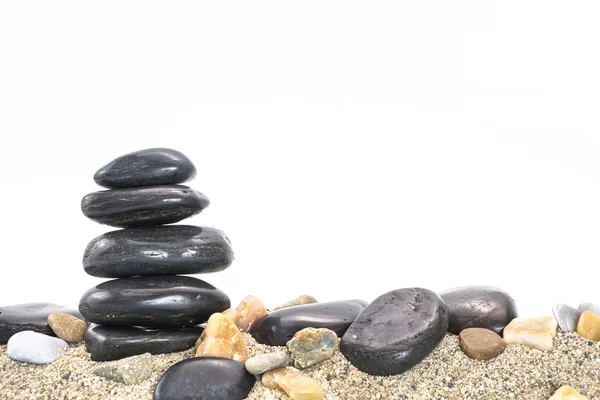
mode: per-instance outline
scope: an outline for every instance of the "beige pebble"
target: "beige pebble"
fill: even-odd
[[[579,392],[570,386],[564,385],[559,388],[553,395],[549,400],[587,400],[587,398],[579,393]]]
[[[261,300],[254,296],[249,295],[240,303],[236,309],[238,317],[237,325],[242,332],[247,332],[255,322],[257,320],[267,315],[267,312]]]
[[[582,314],[578,322],[577,329],[577,333],[581,336],[589,340],[600,341],[600,316],[592,311],[586,311],[582,313]]]
[[[319,400],[323,399],[325,394],[323,389],[314,379],[291,367],[286,367],[273,370],[265,373],[262,377],[262,384],[269,389],[281,389],[293,400]]]
[[[506,347],[506,344],[502,338],[496,333],[488,329],[480,328],[468,328],[461,331],[459,335],[459,343],[461,348],[466,355],[473,359],[480,360],[489,360],[496,357],[504,351]]]
[[[274,310],[300,305],[317,303],[317,300],[313,297],[309,295],[302,295],[292,300],[282,304],[274,308]]]
[[[59,312],[53,312],[48,317],[48,324],[57,336],[61,339],[69,343],[78,343],[82,341],[87,328],[87,323],[80,319],[71,315]]]
[[[200,339],[202,339],[197,348],[196,357],[216,357],[232,359],[240,362],[245,363],[248,358],[248,350],[245,342],[237,326],[228,318],[221,313],[214,313],[209,319],[206,327]]]
[[[552,348],[553,340],[556,334],[557,327],[557,323],[555,318],[551,316],[541,316],[533,318],[514,318],[504,329],[504,339],[507,344],[523,344],[529,347],[544,350],[548,350]]]

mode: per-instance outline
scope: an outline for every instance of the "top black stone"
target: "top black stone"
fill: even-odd
[[[112,189],[144,186],[167,185],[181,183],[192,179],[196,174],[196,169],[190,159],[180,152],[172,149],[164,148],[151,148],[126,154],[115,159],[97,171],[94,176],[94,181],[101,186]]]

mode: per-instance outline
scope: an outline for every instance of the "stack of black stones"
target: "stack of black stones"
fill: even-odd
[[[85,272],[95,277],[112,278],[88,290],[81,298],[79,308],[82,316],[92,324],[85,335],[86,348],[94,361],[112,360],[148,352],[154,354],[182,351],[192,347],[203,330],[203,325],[212,313],[223,311],[230,307],[230,300],[226,294],[203,280],[181,275],[222,271],[233,262],[233,254],[229,239],[220,231],[213,228],[185,225],[165,225],[176,223],[199,213],[210,204],[208,198],[196,190],[179,184],[195,177],[197,169],[186,156],[172,149],[154,148],[123,155],[97,171],[94,177],[96,183],[109,189],[88,194],[82,200],[82,210],[85,216],[97,222],[122,229],[109,232],[92,240],[86,248],[83,261]]]

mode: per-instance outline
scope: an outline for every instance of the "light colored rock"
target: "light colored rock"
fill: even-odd
[[[314,379],[291,367],[272,370],[266,373],[262,377],[262,384],[266,387],[272,389],[281,389],[293,400],[320,400],[324,398],[324,390]]]
[[[274,308],[274,310],[300,305],[317,303],[318,301],[313,297],[309,295],[302,295],[292,300],[282,304]]]
[[[592,311],[586,311],[582,313],[577,326],[577,333],[581,336],[589,340],[600,341],[600,316]]]
[[[238,317],[237,325],[242,332],[248,332],[248,331],[254,323],[257,320],[268,314],[265,308],[263,303],[257,297],[249,295],[240,303],[236,309]]]
[[[462,330],[459,335],[459,343],[462,350],[469,357],[478,360],[489,360],[496,357],[505,350],[506,344],[502,338],[492,330],[481,328],[468,328]]]
[[[585,302],[586,303],[582,303],[578,306],[578,310],[582,313],[586,311],[591,311],[598,315],[600,315],[600,305],[595,303]]]
[[[209,319],[206,327],[201,337],[203,339],[197,348],[196,357],[212,357],[229,358],[244,363],[248,360],[248,349],[238,328],[231,320],[221,313],[214,313]]]
[[[552,309],[555,318],[561,330],[565,332],[575,332],[577,329],[577,324],[581,315],[581,311],[565,304],[555,304]]]
[[[222,312],[222,314],[229,318],[233,323],[237,325],[238,323],[238,314],[236,310],[237,309],[230,308]]]
[[[559,388],[548,400],[587,400],[587,397],[582,395],[576,390],[570,386],[564,385]]]
[[[287,366],[290,360],[289,352],[275,352],[273,353],[268,353],[255,356],[248,359],[245,364],[246,368],[251,374],[256,375],[260,375],[268,371],[279,368]]]
[[[64,340],[39,333],[31,331],[23,331],[15,334],[9,338],[7,345],[7,352],[8,356],[15,360],[35,364],[47,364],[52,362],[56,359],[61,348],[68,348],[68,344]]]
[[[133,385],[141,383],[150,377],[152,373],[152,358],[150,353],[145,353],[145,354],[128,357],[120,360],[100,363],[92,369],[92,373],[105,378],[111,380],[129,385]]]
[[[332,357],[334,353],[339,347],[340,343],[337,334],[329,329],[323,328],[316,329],[308,327],[301,330],[296,333],[290,341],[288,341],[287,346],[291,354],[291,358],[296,368],[306,368],[312,366]]]
[[[557,326],[556,318],[549,316],[540,316],[533,318],[514,318],[503,330],[504,339],[507,344],[523,344],[529,347],[544,350],[552,349],[553,339],[556,334]]]
[[[87,328],[86,322],[78,318],[71,315],[59,312],[53,312],[48,317],[48,323],[52,330],[59,338],[64,340],[69,343],[78,343],[82,341]]]

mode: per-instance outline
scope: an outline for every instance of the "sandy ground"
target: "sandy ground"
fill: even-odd
[[[570,384],[591,400],[600,399],[600,342],[590,342],[573,333],[567,334],[559,332],[554,342],[554,348],[547,352],[527,348],[521,345],[510,345],[502,355],[488,362],[470,360],[459,349],[457,336],[448,335],[436,350],[420,364],[404,374],[390,377],[374,377],[361,372],[348,363],[339,352],[331,359],[304,371],[319,382],[325,390],[327,400],[413,399],[426,400],[505,400],[509,399],[530,400],[547,400],[560,385]],[[150,400],[156,383],[164,371],[175,362],[192,356],[192,351],[153,356],[154,372],[150,379],[139,385],[130,386],[106,380],[90,373],[90,368],[97,363],[91,361],[82,344],[62,350],[55,363],[43,366],[30,365],[12,360],[6,354],[6,346],[0,346],[0,399],[55,400],[71,399],[100,400],[114,399],[141,400]],[[282,392],[270,390],[257,383],[248,398],[265,400],[288,399]],[[281,349],[259,345],[249,335],[244,334],[252,355]]]

